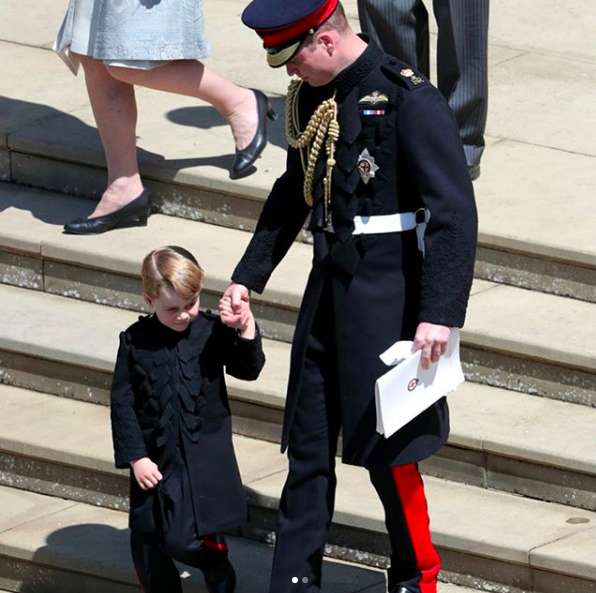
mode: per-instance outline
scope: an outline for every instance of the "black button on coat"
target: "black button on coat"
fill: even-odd
[[[289,148],[286,172],[276,181],[263,209],[252,240],[232,276],[234,281],[260,293],[297,235],[310,212],[314,244],[313,266],[302,302],[293,343],[282,444],[286,448],[300,389],[306,345],[325,284],[329,284],[333,310],[343,437],[343,462],[366,466],[403,464],[418,461],[437,451],[448,438],[449,420],[446,399],[440,400],[387,440],[376,433],[374,381],[387,370],[378,356],[397,340],[412,339],[419,321],[455,327],[463,326],[473,275],[477,227],[474,197],[456,121],[443,97],[429,82],[402,63],[369,44],[363,54],[326,86],[315,88],[304,83],[299,94],[300,125],[303,130],[317,106],[335,92],[340,130],[332,186],[332,220],[334,233],[325,233],[322,201],[325,154],[323,149],[315,172],[314,206],[311,213],[303,198],[303,172],[298,151]],[[415,231],[352,236],[354,215],[371,216],[417,211],[420,207],[429,209],[431,216],[426,233],[426,258],[419,252]],[[366,184],[358,167],[365,149],[379,168]]]
[[[127,468],[132,460],[147,456],[158,465],[166,485],[168,476],[182,468],[187,472],[190,488],[191,514],[194,510],[196,534],[202,535],[241,525],[246,519],[247,507],[232,443],[230,411],[223,371],[240,379],[255,380],[264,364],[260,334],[253,340],[242,339],[214,315],[201,313],[185,332],[176,332],[162,325],[154,316],[142,317],[121,334],[111,393],[111,416],[116,468]],[[159,508],[156,502],[157,489],[142,491],[131,472],[130,489],[130,527],[140,532],[150,533],[156,531]]]

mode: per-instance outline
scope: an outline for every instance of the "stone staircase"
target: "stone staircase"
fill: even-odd
[[[0,83],[0,237],[0,590],[50,593],[125,592],[137,590],[127,548],[126,515],[127,475],[113,468],[107,406],[118,333],[143,311],[138,267],[144,254],[155,246],[178,243],[193,251],[208,273],[201,306],[213,308],[248,240],[269,187],[284,166],[282,122],[272,128],[272,140],[252,176],[235,182],[226,178],[232,150],[229,134],[211,108],[191,100],[141,90],[140,153],[144,178],[155,194],[157,211],[146,228],[126,229],[95,237],[64,236],[60,225],[89,211],[104,182],[103,160],[86,95],[47,49],[49,30],[41,17],[27,30],[15,26],[21,5],[9,0],[9,14],[0,24],[0,50],[5,75]],[[576,41],[583,59],[574,63],[574,78],[548,64],[570,64],[568,39],[540,48],[517,19],[512,33],[503,14],[505,4],[495,11],[491,63],[491,126],[481,179],[475,185],[480,215],[478,263],[466,326],[462,334],[462,357],[468,382],[450,397],[453,430],[447,447],[421,466],[426,476],[433,533],[443,559],[441,593],[470,593],[471,589],[507,593],[596,593],[596,566],[596,272],[594,143],[580,134],[573,145],[554,116],[553,100],[564,103],[568,119],[577,77],[585,80],[586,129],[596,134],[596,94],[596,54]],[[273,523],[287,464],[278,447],[292,333],[311,257],[307,234],[302,235],[253,306],[266,338],[267,366],[257,383],[229,380],[237,452],[251,507],[251,524],[232,543],[232,553],[241,575],[239,593],[264,591],[270,566]],[[387,546],[381,510],[364,471],[340,464],[336,511],[327,549],[325,591],[383,593]],[[219,68],[241,82],[266,88],[278,111],[283,111],[284,73],[265,70],[256,41],[236,26],[242,2],[221,0],[205,9],[220,20],[214,43]],[[511,81],[523,77],[532,93],[553,94],[541,107],[552,139],[528,115]],[[49,0],[34,5],[44,18],[61,13]],[[184,591],[203,591],[200,577],[188,573]],[[514,126],[506,115],[512,106],[527,119]],[[246,56],[246,67],[239,73],[229,53]],[[535,0],[514,11],[539,10]],[[355,2],[347,1],[348,14],[355,18]],[[36,76],[21,75],[34,63]],[[551,76],[561,82],[554,94]]]

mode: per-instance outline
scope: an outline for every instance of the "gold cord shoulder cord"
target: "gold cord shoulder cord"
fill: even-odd
[[[322,102],[311,117],[304,131],[300,131],[299,125],[298,98],[302,81],[298,79],[291,79],[286,98],[286,134],[288,143],[291,147],[299,150],[304,174],[304,198],[307,204],[312,207],[313,203],[313,180],[316,163],[324,141],[326,149],[326,176],[324,180],[324,193],[326,213],[330,212],[332,172],[336,162],[334,158],[335,147],[340,131],[337,116],[338,107],[334,96]],[[306,166],[302,149],[309,151]]]

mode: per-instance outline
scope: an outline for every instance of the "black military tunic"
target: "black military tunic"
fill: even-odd
[[[224,326],[216,315],[201,313],[184,332],[176,332],[161,324],[155,316],[142,317],[121,334],[111,394],[111,415],[116,467],[128,468],[131,460],[148,457],[157,464],[164,478],[157,488],[143,491],[131,475],[130,488],[130,527],[137,532],[149,535],[162,532],[167,526],[163,520],[174,515],[191,528],[190,535],[202,536],[241,525],[246,520],[247,508],[232,443],[230,412],[223,372],[248,381],[256,379],[264,363],[260,334],[253,340],[242,339],[231,329]],[[184,507],[182,512],[169,512],[176,508]],[[190,520],[194,514],[194,529]]]
[[[455,327],[463,326],[473,273],[477,223],[473,192],[454,116],[438,91],[409,67],[369,44],[363,54],[326,86],[314,88],[304,83],[299,96],[300,125],[303,130],[315,108],[335,92],[340,130],[332,188],[332,233],[325,231],[322,179],[325,173],[323,150],[315,174],[314,204],[310,224],[314,239],[313,265],[303,299],[293,343],[282,446],[286,447],[301,384],[306,345],[323,290],[332,299],[343,434],[343,462],[370,467],[410,463],[430,456],[444,444],[449,432],[448,407],[443,398],[387,440],[376,432],[374,381],[387,370],[378,356],[398,339],[412,339],[419,321]],[[285,254],[310,213],[303,196],[303,170],[297,150],[289,149],[286,172],[277,180],[264,207],[254,235],[233,276],[233,281],[261,293],[274,269]],[[352,235],[354,215],[371,216],[417,211],[423,207],[431,211],[425,237],[426,257],[421,257],[415,230],[382,234]]]

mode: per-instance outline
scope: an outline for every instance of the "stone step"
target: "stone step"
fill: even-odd
[[[593,456],[593,429],[596,419],[596,411],[560,402],[515,394],[489,387],[466,384],[450,397],[452,429],[448,445],[435,456],[421,465],[426,474],[481,487],[501,490],[596,511],[596,462]],[[0,482],[117,509],[122,507],[126,486],[114,476],[122,476],[112,469],[112,446],[109,434],[109,410],[105,407],[4,385],[0,389],[4,422],[0,432]],[[246,382],[246,392],[238,394],[231,385],[235,437],[241,442],[252,442],[241,435],[279,440],[280,426],[269,419],[273,414],[282,417],[283,396],[265,398],[259,406],[259,386]],[[250,459],[258,459],[258,451],[238,449],[250,455],[244,465],[252,467]],[[76,419],[77,430],[70,432],[65,427],[65,418]]]
[[[594,409],[477,384],[467,383],[451,399],[454,410],[454,429],[450,445],[428,468],[431,473],[484,486],[509,489],[537,497],[592,508],[594,504],[594,463],[590,456]],[[3,383],[91,402],[107,404],[117,344],[118,331],[133,321],[136,315],[132,312],[8,286],[0,286],[0,304],[7,319],[0,328],[0,376]],[[268,361],[260,378],[255,382],[243,382],[230,378],[229,383],[232,410],[236,418],[236,429],[239,433],[275,441],[279,438],[288,369],[289,345],[282,342],[264,340]]]
[[[476,186],[480,220],[477,275],[482,278],[591,301],[596,300],[596,254],[590,221],[594,218],[594,151],[587,143],[575,148],[553,146],[543,138],[519,137],[520,123],[511,124],[511,110],[502,106],[499,120],[507,134],[496,126],[490,130],[482,177]],[[283,116],[271,128],[271,144],[258,162],[256,174],[242,180],[230,181],[227,171],[232,159],[233,147],[229,131],[212,107],[193,100],[140,89],[137,94],[143,112],[138,131],[142,177],[153,190],[158,211],[235,228],[252,229],[266,195],[285,165]],[[0,93],[7,96],[3,106],[6,116],[0,124],[0,179],[96,198],[104,188],[105,176],[101,147],[83,86],[74,84],[70,74],[52,53],[43,49],[0,42],[0,49],[6,57],[8,81],[18,78],[22,63],[36,63],[44,74],[38,79],[3,88],[0,82]],[[495,46],[494,93],[490,95],[501,105],[511,95],[510,80],[531,80],[535,96],[552,95],[553,73],[567,72],[565,60]],[[283,95],[287,82],[281,73],[265,69],[251,50],[252,57],[246,83],[266,89],[280,115],[284,112]],[[596,87],[596,65],[582,62],[577,77],[589,82],[591,93]],[[239,9],[226,2],[228,9],[218,17],[227,36]],[[556,104],[570,104],[580,90],[564,78],[556,90],[565,89],[565,98]],[[557,128],[557,137],[564,140],[572,135]],[[241,42],[257,49],[252,38]],[[551,130],[560,125],[552,115]]]
[[[141,309],[140,287],[138,274],[141,258],[154,246],[176,242],[194,251],[208,272],[202,305],[214,307],[250,237],[246,232],[160,215],[152,217],[148,228],[125,229],[98,236],[77,237],[61,234],[60,224],[67,216],[80,214],[81,206],[75,199],[52,194],[4,185],[0,190],[0,205],[4,210],[0,223],[0,271],[2,282],[131,309]],[[482,281],[475,281],[463,341],[462,357],[469,378],[474,381],[592,406],[596,405],[596,349],[589,328],[596,326],[596,304]],[[254,295],[255,312],[267,336],[282,340],[290,340],[312,257],[309,246],[297,243],[275,273],[264,295]]]
[[[596,589],[596,513],[428,477],[425,479],[434,540],[443,557],[443,578],[449,581],[492,591],[508,586],[514,591],[594,593]],[[68,568],[74,581],[83,573],[94,579],[103,574],[116,583],[131,583],[125,536],[126,515],[122,512],[0,486],[0,574],[8,579],[42,572],[36,563],[53,568],[51,575],[43,573],[39,577],[50,578]],[[340,465],[338,469],[338,489],[335,514],[328,540],[327,554],[340,559],[384,567],[389,551],[381,508],[364,469]],[[278,469],[282,458],[276,446],[248,439],[238,439],[236,443],[250,501],[252,520],[243,535],[270,542],[285,471]],[[248,458],[253,468],[243,467]],[[84,560],[74,555],[84,553]]]
[[[130,556],[128,540],[127,517],[124,513],[8,488],[0,487],[0,586],[10,591],[37,591],[63,593],[131,593],[139,591]],[[273,548],[268,545],[237,537],[229,537],[230,555],[239,576],[237,593],[257,593],[267,589]],[[326,583],[325,590],[336,593],[385,593],[385,575],[381,570],[335,561],[326,561],[324,568]],[[200,571],[180,564],[185,593],[202,593],[206,591]],[[472,593],[467,589],[445,584],[440,587],[441,593]]]

